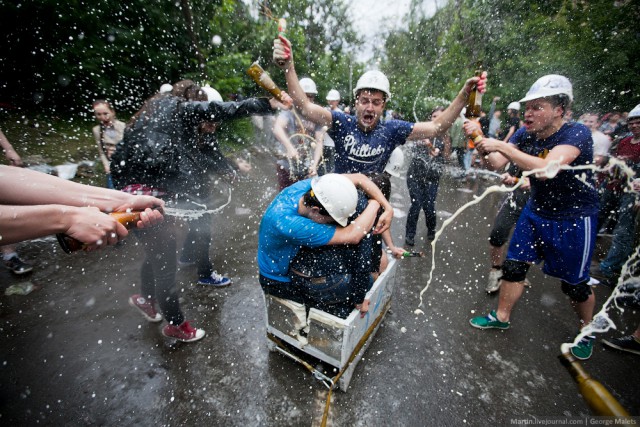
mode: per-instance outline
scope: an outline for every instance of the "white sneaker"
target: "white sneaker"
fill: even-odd
[[[500,287],[500,279],[502,276],[502,271],[497,269],[491,269],[490,271],[488,280],[486,288],[486,292],[488,293],[492,293],[498,291]]]

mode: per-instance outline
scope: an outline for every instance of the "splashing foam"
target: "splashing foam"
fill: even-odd
[[[592,322],[584,327],[572,343],[562,343],[561,350],[564,354],[586,336],[598,333],[604,333],[612,329],[618,329],[607,313],[614,306],[623,313],[624,309],[617,304],[616,297],[625,294],[619,290],[625,284],[630,282],[636,276],[632,274],[640,269],[640,247],[636,247],[634,252],[624,264],[615,288],[600,310],[594,317]],[[572,166],[563,164],[559,161],[552,161],[544,168],[523,172],[523,178],[532,175],[539,177],[553,178],[561,171],[570,171],[591,170],[595,172],[611,171],[616,168],[626,179],[626,191],[634,192],[632,184],[634,173],[625,163],[613,157],[606,168],[601,168],[594,165],[588,165]],[[420,299],[419,307],[423,306],[423,296],[428,289],[433,279],[433,274],[436,268],[435,255],[436,244],[446,228],[463,212],[469,207],[478,204],[491,193],[500,192],[512,192],[518,188],[525,182],[521,179],[515,186],[507,187],[503,184],[490,186],[478,197],[459,208],[451,217],[444,221],[431,244],[432,248],[431,255],[431,267],[428,282],[419,293]],[[576,180],[592,188],[593,184],[587,181],[585,173],[575,175]],[[425,314],[421,309],[415,309],[414,314]]]
[[[230,204],[231,200],[231,188],[228,188],[228,197],[226,203],[214,209],[208,209],[206,205],[198,203],[191,201],[192,204],[201,208],[202,209],[186,209],[171,207],[164,207],[164,213],[165,215],[187,220],[194,220],[198,219],[207,214],[215,214],[221,211]]]

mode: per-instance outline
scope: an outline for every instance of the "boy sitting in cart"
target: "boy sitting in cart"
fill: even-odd
[[[309,260],[313,260],[305,250],[292,265],[293,260],[303,247],[313,250],[324,246],[347,245],[357,245],[370,233],[380,208],[384,210],[373,233],[380,234],[389,228],[394,211],[381,192],[367,177],[361,174],[328,174],[321,177],[301,181],[283,190],[267,208],[260,225],[258,249],[258,259],[261,287],[266,294],[323,310],[344,318],[358,305],[362,312],[367,312],[367,304],[361,304],[370,283],[369,274],[363,274],[359,271],[343,271],[352,265],[344,263],[345,251],[357,252],[357,248],[342,248],[326,256],[322,255],[324,267],[332,274],[318,276],[317,269],[309,270]],[[356,212],[358,201],[357,185],[371,199],[360,202],[366,205],[359,215],[349,223],[349,218]]]

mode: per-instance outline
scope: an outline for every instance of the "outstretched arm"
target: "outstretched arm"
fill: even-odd
[[[274,61],[280,68],[284,70],[288,89],[295,106],[301,113],[304,117],[313,122],[322,126],[331,127],[332,116],[330,111],[319,105],[310,102],[300,85],[298,77],[295,70],[292,52],[291,42],[283,36],[279,36],[279,38],[274,40],[274,50],[273,57]]]
[[[23,163],[20,157],[14,149],[2,131],[0,131],[0,147],[4,153],[5,156],[12,166],[17,166],[19,167],[23,165]]]
[[[477,84],[477,89],[482,93],[485,92],[487,76],[485,71],[480,77],[475,76],[467,80],[465,84],[451,104],[433,121],[415,123],[413,130],[408,139],[413,140],[431,138],[437,137],[447,131],[459,116],[466,103],[471,92]]]
[[[0,166],[0,245],[6,244],[56,233],[65,233],[88,245],[88,250],[92,250],[104,245],[115,244],[118,240],[127,236],[128,232],[125,227],[104,212],[121,212],[129,210],[139,211],[144,210],[140,221],[136,224],[139,229],[157,224],[163,220],[162,210],[165,202],[152,196],[137,196],[114,190],[80,184],[30,170]],[[156,211],[151,208],[161,208]]]

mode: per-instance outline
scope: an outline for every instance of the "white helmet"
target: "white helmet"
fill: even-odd
[[[207,85],[201,87],[202,91],[207,95],[207,99],[210,103],[212,101],[223,102],[223,99],[219,92],[215,89],[211,87],[207,84]]]
[[[524,102],[540,98],[563,94],[568,96],[571,102],[573,99],[572,85],[566,77],[560,75],[553,74],[540,77],[531,87],[524,98],[519,101]]]
[[[337,90],[333,89],[331,89],[326,96],[326,100],[329,101],[340,101],[341,97],[339,92]]]
[[[161,85],[160,89],[160,93],[167,93],[172,91],[173,87],[171,84],[166,83],[162,85]]]
[[[311,183],[313,194],[333,219],[343,227],[347,225],[348,218],[356,211],[358,197],[356,188],[352,181],[340,174],[331,173],[313,179]]]
[[[305,93],[306,94],[312,94],[316,95],[318,93],[315,82],[310,78],[301,78],[299,82],[301,87]]]
[[[627,117],[627,120],[635,118],[640,118],[640,104],[637,105],[637,106],[632,109],[629,113]]]
[[[519,111],[521,107],[521,104],[518,102],[511,102],[507,107],[508,110],[514,110]]]
[[[364,73],[359,79],[353,92],[354,96],[357,96],[357,93],[362,89],[372,89],[382,91],[386,96],[387,101],[391,97],[389,79],[381,72],[376,70],[372,70]]]
[[[396,147],[391,154],[384,171],[389,173],[391,175],[396,177],[400,177],[400,171],[404,164],[404,160],[405,160],[403,151],[400,147]]]

